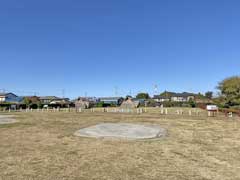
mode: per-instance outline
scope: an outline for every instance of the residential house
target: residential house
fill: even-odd
[[[158,95],[154,95],[153,100],[157,102],[166,102],[170,101],[171,98],[164,96]]]
[[[195,94],[186,92],[182,92],[184,93],[176,93],[171,96],[171,101],[174,102],[187,102],[191,100],[194,100],[195,98]]]
[[[40,99],[42,105],[58,106],[62,107],[67,106],[69,106],[71,103],[68,98],[61,98],[54,96],[43,96],[38,98]]]
[[[169,92],[166,91],[160,95],[154,95],[154,98],[153,96],[154,101],[161,103],[162,102],[170,102],[168,101],[175,102],[187,102],[191,100],[195,100],[195,97],[196,95],[192,93],[185,92],[181,93]]]
[[[14,109],[15,109],[19,108],[22,104],[23,103],[23,99],[22,97],[18,97],[18,96],[12,93],[0,93],[0,105],[3,107]]]
[[[15,100],[19,97],[18,96],[12,93],[0,93],[0,102],[12,102],[17,101]]]
[[[50,104],[53,100],[58,100],[58,97],[54,96],[40,96],[39,98],[41,102],[41,104],[46,105]]]

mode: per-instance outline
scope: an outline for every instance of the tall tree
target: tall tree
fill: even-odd
[[[150,97],[148,93],[140,93],[138,94],[137,94],[136,98],[141,99],[149,99]]]
[[[212,99],[213,95],[213,92],[209,91],[205,93],[205,97],[209,99]]]
[[[227,78],[223,80],[223,81],[219,83],[218,88],[221,92],[221,93],[226,99],[227,103],[231,105],[240,104],[240,76],[235,76],[233,77]]]
[[[24,99],[24,103],[28,109],[29,107],[30,109],[30,107],[32,103],[32,101],[28,98],[25,97]]]

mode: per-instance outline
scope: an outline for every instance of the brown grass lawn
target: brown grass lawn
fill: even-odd
[[[19,123],[8,125],[0,125],[0,179],[5,180],[116,180],[163,180],[174,179],[178,180],[185,179],[195,180],[197,179],[201,180],[205,179],[214,180],[240,179],[240,121],[237,119],[233,120],[221,118],[192,117],[171,115],[166,117],[155,113],[146,113],[141,115],[109,113],[75,113],[53,112],[45,113],[36,112],[32,113],[16,113]],[[72,136],[74,132],[81,128],[96,124],[102,122],[125,122],[148,123],[158,124],[167,129],[169,135],[163,139],[144,141],[129,141],[105,139],[84,138]]]

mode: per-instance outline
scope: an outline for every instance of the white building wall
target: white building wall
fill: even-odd
[[[5,101],[5,97],[0,97],[0,102],[4,102]]]

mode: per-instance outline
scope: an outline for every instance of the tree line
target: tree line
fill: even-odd
[[[213,93],[212,91],[208,91],[204,94],[199,93],[195,96],[198,98],[201,99],[207,99],[212,100],[212,103],[216,104],[220,107],[225,108],[235,108],[240,109],[240,76],[234,76],[225,79],[218,83],[217,87],[218,93],[216,97],[213,97]],[[151,98],[149,94],[147,93],[141,92],[143,93],[138,93],[136,96],[136,98],[141,99],[149,99]],[[171,94],[167,94],[170,92],[164,92],[160,94],[160,96],[169,97],[171,97]]]

